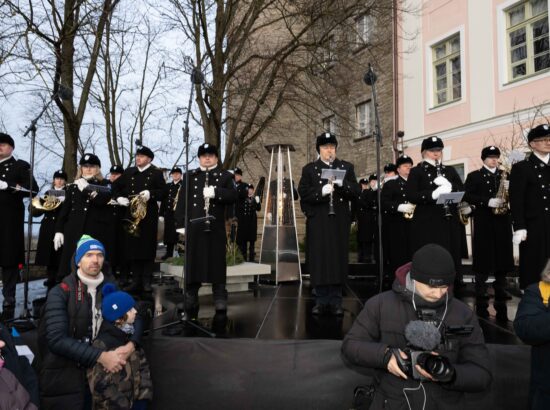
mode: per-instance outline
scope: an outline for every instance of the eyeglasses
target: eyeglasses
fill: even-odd
[[[550,137],[546,137],[548,138],[538,138],[533,140],[533,142],[540,143],[550,143]]]

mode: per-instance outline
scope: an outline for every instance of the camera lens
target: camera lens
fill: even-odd
[[[446,374],[450,369],[450,364],[447,358],[443,356],[436,356],[428,353],[424,353],[418,356],[417,363],[429,373],[433,376],[440,377]]]

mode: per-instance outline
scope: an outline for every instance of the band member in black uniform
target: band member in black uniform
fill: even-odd
[[[412,254],[425,245],[431,243],[439,244],[450,252],[457,267],[461,265],[461,227],[456,205],[439,205],[435,203],[441,194],[463,191],[463,184],[456,170],[450,166],[446,166],[441,163],[444,145],[440,138],[433,136],[423,140],[421,150],[423,161],[411,169],[407,183],[406,193],[408,202],[416,205],[413,218],[411,220],[411,250]],[[458,274],[455,280],[455,290],[462,285]]]
[[[481,153],[483,167],[468,174],[465,183],[465,201],[474,206],[475,211],[471,215],[473,225],[472,229],[473,269],[476,279],[476,310],[479,317],[489,317],[488,307],[487,280],[490,274],[494,274],[495,278],[493,285],[495,293],[495,301],[494,306],[497,312],[497,320],[507,320],[507,315],[505,302],[508,296],[505,289],[506,285],[506,274],[514,269],[511,219],[504,196],[507,189],[506,174],[503,180],[503,171],[498,169],[498,161],[500,157],[500,150],[494,146],[484,147]],[[500,187],[501,195],[497,195]]]
[[[381,194],[381,200],[383,216],[383,235],[385,235],[384,250],[383,254],[386,260],[389,283],[393,283],[395,272],[398,268],[411,261],[412,256],[410,249],[410,217],[414,211],[414,206],[407,201],[406,194],[406,190],[407,180],[414,161],[409,157],[405,155],[398,158],[396,162],[398,177],[385,182]]]
[[[56,224],[61,210],[61,206],[66,197],[65,188],[67,179],[67,175],[62,169],[54,172],[51,188],[45,194],[50,200],[56,198],[51,203],[58,206],[51,210],[42,206],[40,209],[33,206],[32,211],[33,218],[44,215],[41,221],[37,245],[37,250],[35,258],[35,265],[43,266],[47,266],[47,279],[44,283],[48,290],[55,286],[57,273],[59,269],[61,257],[61,249],[55,250],[53,241],[56,231]]]
[[[126,224],[125,241],[125,255],[131,268],[132,276],[132,284],[124,290],[138,294],[142,291],[152,292],[151,283],[157,247],[157,235],[159,208],[157,202],[162,201],[166,194],[164,177],[162,171],[152,164],[154,153],[147,146],[141,146],[136,151],[135,166],[127,168],[123,174],[114,185],[114,196],[119,204],[128,207],[125,219]],[[136,212],[132,215],[132,200],[135,206],[145,212]]]
[[[30,166],[26,161],[17,160],[12,156],[15,145],[13,138],[9,134],[0,133],[0,213],[1,217],[0,242],[0,267],[2,271],[2,280],[3,306],[11,308],[15,306],[15,294],[18,275],[18,265],[25,262],[24,219],[24,199],[29,197],[29,193],[19,190],[20,187],[29,190],[38,191],[38,187],[33,177],[33,186],[30,188]]]
[[[164,219],[164,243],[166,247],[166,252],[162,259],[165,260],[173,256],[174,248],[178,241],[178,234],[176,231],[176,226],[174,214],[174,208],[175,200],[179,192],[179,190],[182,184],[182,170],[178,167],[174,167],[170,172],[170,176],[172,177],[172,181],[166,184],[166,195],[161,204],[159,216]]]
[[[369,237],[367,234],[369,227],[368,215],[366,211],[366,206],[363,206],[359,199],[360,199],[361,193],[369,188],[369,182],[367,178],[363,178],[359,180],[359,184],[361,191],[357,199],[352,202],[352,218],[356,221],[357,227],[357,246],[358,256],[357,263],[365,263],[372,258],[372,240],[369,241]]]
[[[58,250],[63,246],[60,264],[56,280],[60,281],[71,272],[71,261],[78,241],[84,234],[89,235],[101,241],[106,249],[106,257],[109,261],[114,251],[114,244],[112,220],[108,204],[111,199],[111,192],[106,181],[101,174],[101,162],[95,154],[85,153],[79,161],[79,167],[74,182],[66,186],[66,198],[62,205],[57,219],[54,238],[54,249]]]
[[[318,136],[316,140],[316,149],[320,157],[315,161],[304,166],[298,190],[300,195],[301,208],[306,217],[306,243],[307,265],[315,295],[315,305],[311,313],[316,315],[330,312],[339,316],[343,315],[342,298],[342,287],[347,278],[348,270],[348,256],[351,219],[350,203],[359,195],[359,186],[357,182],[352,164],[336,158],[336,154],[338,142],[335,135],[327,132]],[[345,177],[341,180],[331,181],[321,178],[322,169],[332,169],[345,170]]]
[[[186,241],[186,263],[190,263],[187,270],[185,303],[187,312],[192,316],[197,316],[199,307],[198,292],[202,283],[211,283],[215,308],[219,312],[227,311],[226,270],[226,230],[225,223],[226,207],[230,206],[237,200],[237,194],[231,173],[222,169],[218,161],[218,152],[216,146],[206,143],[198,148],[199,168],[189,171],[189,191],[188,201],[185,200],[185,177],[178,199],[175,216],[178,232],[182,232],[185,225],[185,206],[188,205]],[[198,218],[204,218],[212,215],[215,219],[192,221]]]
[[[384,175],[383,184],[390,180],[392,180],[398,177],[397,168],[396,164],[390,163],[389,163],[384,166]]]
[[[510,178],[510,202],[514,232],[513,237],[514,243],[519,244],[520,256],[519,266],[520,282],[521,289],[539,281],[541,273],[550,254],[550,127],[546,123],[530,130],[527,137],[529,146],[533,152],[528,158],[513,165]]]
[[[130,268],[124,255],[125,249],[125,234],[123,221],[126,213],[126,207],[119,204],[113,199],[108,203],[112,218],[112,227],[111,231],[114,238],[114,254],[110,256],[111,269],[113,274],[119,273],[118,278],[119,286],[126,286],[128,281],[129,272]],[[108,177],[109,181],[108,185],[113,192],[113,187],[124,172],[124,168],[120,165],[113,165],[111,168]]]
[[[250,262],[254,262],[255,254],[255,242],[257,238],[257,211],[261,210],[261,205],[259,196],[254,196],[254,186],[249,184],[247,190],[247,197],[243,201],[242,207],[236,208],[243,211],[237,214],[238,220],[237,240],[236,241],[245,260]]]

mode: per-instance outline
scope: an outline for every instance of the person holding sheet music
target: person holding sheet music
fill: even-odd
[[[421,147],[422,161],[415,167],[411,169],[406,186],[406,197],[409,202],[416,205],[412,219],[410,229],[411,235],[410,239],[411,253],[415,252],[426,244],[433,243],[441,245],[451,253],[456,266],[460,266],[461,260],[461,227],[456,203],[445,206],[436,202],[441,196],[447,193],[464,191],[463,184],[457,172],[453,167],[443,165],[442,160],[444,145],[442,140],[436,136],[431,136],[423,140]]]
[[[237,192],[233,180],[233,176],[229,171],[223,170],[219,163],[217,146],[206,143],[199,146],[197,156],[199,160],[199,167],[189,171],[188,180],[189,186],[188,198],[186,202],[186,178],[184,174],[175,212],[176,225],[178,233],[184,233],[186,210],[187,205],[187,232],[185,232],[185,263],[189,263],[187,270],[189,277],[185,277],[186,284],[185,305],[186,311],[190,317],[197,317],[199,308],[198,292],[203,283],[212,283],[212,292],[216,311],[222,313],[227,310],[226,269],[226,227],[225,220],[227,208],[237,200]]]
[[[66,186],[66,194],[56,224],[56,232],[53,240],[55,251],[63,247],[56,281],[60,281],[71,272],[71,259],[79,239],[86,234],[98,239],[103,243],[106,249],[106,256],[108,260],[112,257],[114,246],[112,233],[112,220],[108,203],[111,199],[111,192],[108,186],[108,181],[104,179],[101,173],[101,161],[95,154],[85,153],[79,161],[79,166],[74,182]]]
[[[316,149],[319,154],[319,158],[303,167],[298,189],[302,211],[306,216],[306,250],[307,270],[310,274],[311,282],[315,295],[315,305],[312,310],[312,314],[316,315],[331,314],[341,317],[344,313],[342,305],[342,288],[347,278],[349,238],[352,218],[350,204],[359,196],[360,190],[354,171],[354,167],[351,163],[336,158],[336,151],[338,142],[335,135],[327,132],[318,136],[316,140]],[[332,182],[322,176],[331,170],[337,170],[344,175]]]

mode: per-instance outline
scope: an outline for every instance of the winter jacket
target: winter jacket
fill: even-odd
[[[342,351],[345,358],[352,364],[364,367],[375,369],[376,394],[371,409],[408,410],[407,397],[412,409],[421,409],[426,398],[425,410],[444,409],[463,409],[467,408],[464,392],[479,392],[487,389],[492,379],[488,353],[476,316],[470,308],[459,300],[453,298],[451,293],[436,302],[428,302],[405,288],[406,276],[410,268],[410,263],[397,270],[392,290],[377,295],[368,300],[343,342]],[[441,355],[446,356],[452,363],[456,373],[454,380],[450,383],[424,382],[423,388],[419,387],[420,382],[409,377],[407,381],[390,373],[384,365],[384,355],[388,347],[407,348],[407,341],[404,334],[406,325],[411,321],[419,319],[412,302],[414,296],[417,309],[433,309],[439,319],[443,321],[440,330],[449,325],[473,325],[473,332],[469,335],[449,338],[447,343],[440,345],[435,351]],[[414,389],[406,391],[406,398],[404,389]]]
[[[548,298],[550,294],[550,284],[541,282],[527,287],[518,308],[514,323],[514,327],[517,335],[523,341],[528,344],[532,345],[531,355],[530,410],[546,410],[550,408],[550,312],[548,304]],[[543,299],[547,299],[545,304]]]
[[[152,384],[149,366],[142,348],[138,347],[129,357],[126,364],[120,372],[112,373],[106,372],[102,365],[97,364],[87,372],[88,380],[92,397],[94,410],[117,410],[130,409],[136,400],[152,400]],[[101,326],[99,334],[92,345],[103,350],[113,350],[126,344],[129,340],[129,335],[111,323],[104,320]]]
[[[39,346],[43,348],[40,354],[42,361],[40,368],[40,382],[41,408],[48,409],[79,409],[83,407],[87,383],[86,378],[86,369],[94,366],[103,349],[92,346],[92,315],[91,298],[87,291],[86,285],[79,280],[77,274],[73,273],[66,278],[49,292],[45,307],[44,316],[39,327]],[[101,305],[101,291],[104,284],[108,282],[114,282],[114,278],[107,276],[104,281],[97,289],[96,306],[100,311]],[[142,333],[142,324],[141,320],[136,319],[136,331],[132,338],[138,343]]]
[[[31,402],[30,397],[27,391],[17,379],[11,371],[6,368],[0,368],[0,410],[11,410],[15,409],[22,410],[32,410],[37,409],[37,406]]]

